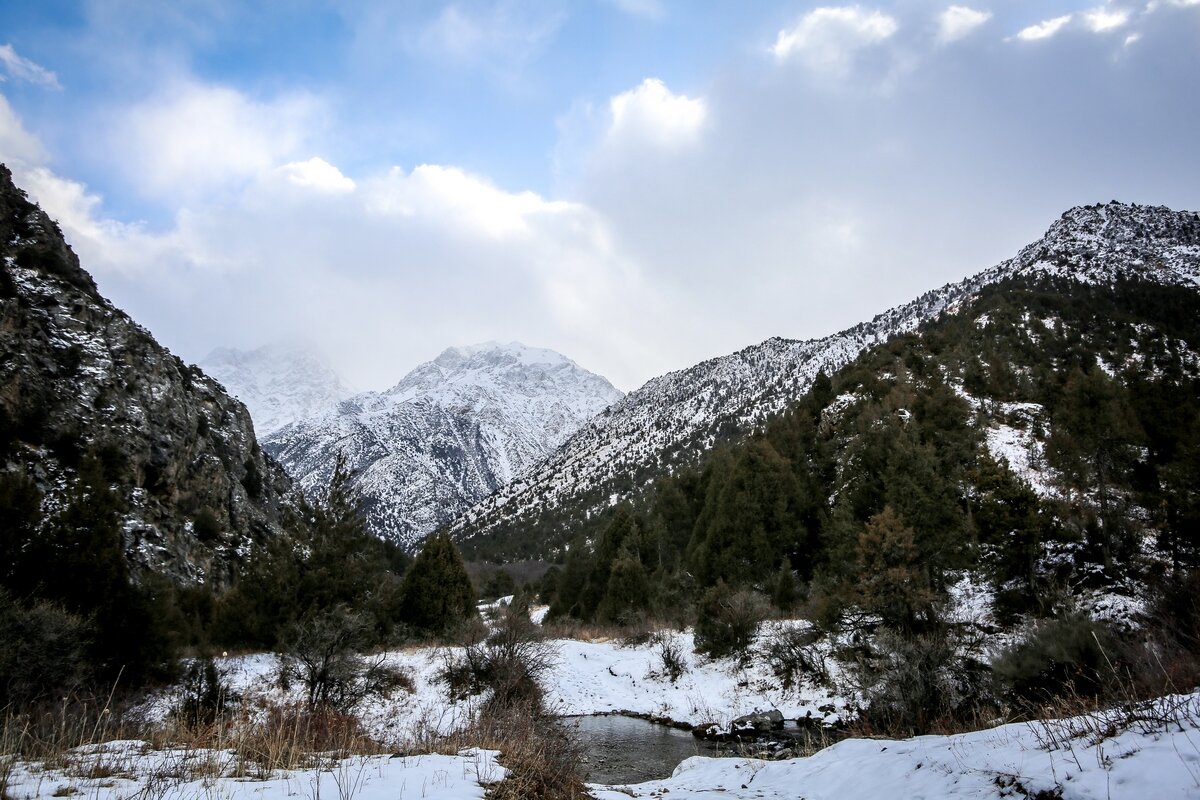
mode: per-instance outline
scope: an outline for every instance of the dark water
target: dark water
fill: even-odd
[[[682,760],[695,755],[716,755],[716,748],[685,731],[631,717],[614,715],[566,718],[562,721],[569,730],[573,728],[584,755],[579,772],[586,782],[609,784],[635,783],[669,777],[675,768]]]

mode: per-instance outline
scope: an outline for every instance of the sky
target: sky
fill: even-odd
[[[680,0],[477,0],[473,2],[146,0],[43,1],[0,5],[0,155],[22,187],[56,218],[103,293],[187,361],[198,361],[219,345],[248,349],[284,340],[318,348],[352,387],[379,390],[448,347],[492,340],[553,348],[629,391],[652,377],[774,337],[822,337],[1012,256],[1072,206],[1113,200],[1200,210],[1200,0],[918,0],[849,4]]]

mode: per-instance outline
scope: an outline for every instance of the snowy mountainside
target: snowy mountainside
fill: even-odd
[[[199,365],[208,374],[225,386],[229,393],[243,402],[249,410],[258,435],[264,438],[293,422],[325,414],[335,409],[340,401],[352,394],[335,371],[314,354],[301,347],[275,344],[248,351],[231,348],[219,348],[211,352]]]
[[[1200,214],[1114,202],[1107,204],[1073,208],[1053,224],[1042,238],[1022,249],[1017,256],[960,282],[941,287],[845,331],[818,340],[798,341],[778,338],[653,379],[592,420],[546,460],[456,520],[450,530],[461,539],[492,538],[547,522],[554,526],[565,513],[581,519],[633,494],[653,479],[691,461],[725,437],[750,430],[767,417],[784,409],[808,391],[819,371],[834,372],[866,350],[945,312],[954,312],[984,287],[1009,278],[1069,276],[1086,282],[1107,283],[1122,278],[1138,277],[1170,285],[1196,286],[1200,279]]]
[[[363,393],[344,400],[334,412],[288,425],[265,439],[264,447],[282,462],[306,492],[318,494],[327,483],[339,454],[356,474],[370,530],[411,547],[550,453],[589,419],[622,396],[609,382],[556,352],[517,344],[486,344],[448,349],[432,361],[419,365],[388,391]]]

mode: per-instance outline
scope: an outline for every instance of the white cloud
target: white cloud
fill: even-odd
[[[1200,6],[1200,0],[1151,0],[1147,3],[1146,12],[1153,12],[1160,8],[1165,6],[1178,7],[1187,7]]]
[[[27,131],[6,98],[0,94],[0,161],[7,162],[11,168],[15,163],[37,164],[45,158],[45,152],[36,138]]]
[[[771,51],[780,62],[796,58],[814,71],[836,77],[844,76],[848,72],[852,58],[856,52],[885,41],[897,31],[898,23],[894,18],[878,11],[867,11],[858,6],[843,7],[822,7],[809,12],[792,28],[781,30]]]
[[[963,39],[979,27],[989,21],[993,16],[990,11],[982,11],[963,6],[952,5],[942,11],[938,18],[938,41],[945,44]]]
[[[585,204],[549,199],[531,191],[509,191],[455,166],[425,164],[408,171],[397,167],[352,178],[328,160],[316,156],[271,166],[271,158],[237,163],[246,180],[214,202],[202,197],[185,204],[163,229],[153,231],[111,219],[99,195],[35,162],[45,153],[4,102],[0,104],[0,154],[22,153],[32,161],[13,169],[17,182],[55,218],[103,292],[178,353],[195,361],[216,345],[252,346],[272,339],[304,336],[321,341],[353,384],[378,387],[388,385],[407,369],[452,344],[511,339],[553,346],[629,389],[645,376],[643,360],[630,358],[656,338],[638,327],[654,317],[655,289],[644,285],[637,266],[619,253],[603,217]]]
[[[384,175],[368,183],[364,197],[366,209],[377,215],[415,218],[429,225],[453,227],[456,235],[464,234],[494,239],[501,239],[533,235],[537,218],[559,215],[585,214],[586,210],[576,204],[548,201],[531,191],[513,193],[499,189],[490,182],[456,167],[426,164],[417,167],[408,174],[394,166]]]
[[[466,8],[456,4],[448,5],[420,31],[412,48],[430,56],[465,62],[496,61],[519,63],[528,59],[551,39],[565,19],[563,13],[547,7],[541,8],[503,0],[492,4],[473,4]]]
[[[1051,38],[1066,26],[1071,20],[1072,16],[1068,14],[1060,17],[1049,19],[1022,29],[1015,37],[1024,41],[1036,41]]]
[[[681,94],[673,94],[660,79],[648,78],[634,88],[612,97],[609,104],[611,116],[610,140],[633,140],[663,147],[694,143],[698,138],[708,115],[706,103],[702,98],[691,98]]]
[[[55,73],[18,54],[11,44],[0,45],[0,61],[8,75],[19,80],[25,81],[49,88],[60,90],[61,86]]]
[[[91,192],[81,183],[58,176],[46,167],[24,165],[14,170],[14,180],[23,189],[56,220],[79,256],[84,268],[95,274],[142,276],[156,264],[173,260],[181,264],[184,260],[185,246],[176,234],[165,235],[148,233],[138,226],[126,224],[104,217],[101,197]]]
[[[1096,8],[1083,14],[1084,22],[1088,29],[1094,33],[1104,33],[1112,31],[1124,26],[1128,21],[1130,16],[1129,12],[1121,9]]]
[[[204,192],[229,188],[291,160],[302,153],[320,123],[317,102],[309,96],[298,95],[261,102],[229,87],[181,81],[131,109],[116,125],[117,133],[112,143],[121,163],[128,165],[130,179],[149,195],[173,199],[187,198]]]
[[[280,167],[279,171],[294,185],[325,192],[340,193],[353,191],[356,185],[354,181],[346,176],[336,167],[318,156],[305,161],[291,162]]]
[[[446,54],[458,58],[468,58],[476,55],[488,45],[489,31],[479,20],[454,5],[444,8],[442,12],[422,33],[420,43],[425,49]]]

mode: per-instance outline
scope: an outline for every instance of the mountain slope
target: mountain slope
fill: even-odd
[[[800,584],[824,620],[868,610],[899,631],[917,631],[937,618],[937,602],[950,600],[959,581],[987,589],[988,602],[971,605],[1004,625],[1020,614],[1053,615],[1075,608],[1129,622],[1160,575],[1200,565],[1200,506],[1195,477],[1200,467],[1200,290],[1125,277],[1103,285],[1056,276],[1013,277],[985,288],[959,309],[867,351],[751,435],[719,447],[700,466],[680,469],[632,503],[619,505],[602,529],[576,517],[575,532],[593,535],[589,544],[571,547],[553,596],[550,614],[613,621],[647,611],[666,614],[728,586],[765,588],[782,608],[794,601]]]
[[[225,386],[229,393],[247,406],[259,436],[265,438],[289,424],[305,419],[320,416],[335,410],[339,402],[352,394],[335,372],[315,355],[300,347],[269,345],[251,351],[223,348],[216,349],[200,362],[199,366],[208,374]]]
[[[1022,249],[1016,257],[958,283],[949,284],[843,332],[819,340],[797,341],[774,338],[732,354],[651,380],[596,417],[542,463],[456,520],[450,530],[471,547],[497,556],[517,553],[509,541],[514,537],[524,540],[521,553],[529,555],[527,531],[537,528],[544,538],[559,539],[566,529],[566,519],[594,515],[619,499],[631,496],[653,479],[692,461],[723,438],[749,430],[770,415],[787,407],[807,391],[820,371],[833,372],[867,349],[963,303],[984,287],[1012,277],[1064,275],[1099,284],[1121,278],[1143,277],[1168,285],[1194,285],[1200,277],[1200,218],[1195,213],[1116,203],[1069,210],[1038,241]]]
[[[41,507],[30,514],[50,521],[70,506],[95,503],[81,487],[81,472],[95,467],[120,506],[119,531],[125,555],[136,575],[154,571],[180,583],[226,583],[251,542],[277,536],[290,482],[282,469],[259,449],[248,411],[199,369],[184,364],[126,315],[102,297],[65,242],[56,224],[13,185],[10,172],[0,165],[0,471],[11,487],[32,486]]]
[[[370,530],[410,547],[484,497],[503,486],[553,450],[588,419],[622,395],[605,380],[557,353],[516,344],[490,344],[448,349],[432,361],[418,366],[389,391],[362,393],[343,402],[335,413],[287,426],[264,440],[267,450],[277,456],[306,492],[321,491],[340,455],[357,474],[356,485],[363,498]]]

